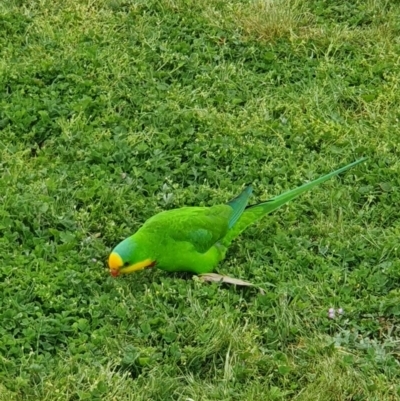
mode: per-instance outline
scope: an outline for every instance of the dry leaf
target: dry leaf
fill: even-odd
[[[203,274],[199,275],[200,279],[207,282],[214,282],[230,284],[242,286],[250,286],[255,287],[252,283],[239,279],[234,278],[214,273],[206,273],[208,274]],[[265,293],[264,292],[261,288],[260,291],[263,295]]]

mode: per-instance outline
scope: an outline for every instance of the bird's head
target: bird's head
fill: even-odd
[[[155,266],[155,261],[148,257],[143,256],[143,253],[135,240],[131,237],[123,241],[115,247],[109,257],[108,262],[110,273],[114,278],[122,274],[128,274]]]

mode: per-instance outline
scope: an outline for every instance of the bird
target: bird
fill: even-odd
[[[321,177],[270,199],[254,205],[248,205],[249,199],[252,192],[252,186],[247,186],[237,197],[226,203],[207,207],[184,207],[160,212],[147,220],[135,233],[118,244],[111,252],[108,259],[108,265],[111,276],[115,277],[136,272],[154,267],[168,272],[188,272],[200,275],[212,274],[216,267],[225,257],[228,249],[233,240],[237,237],[250,225],[298,196],[337,175],[365,161],[368,158],[362,158]]]

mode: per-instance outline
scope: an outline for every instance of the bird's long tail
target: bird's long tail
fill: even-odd
[[[350,164],[312,181],[294,189],[288,191],[269,200],[246,208],[241,216],[236,223],[228,232],[221,243],[227,247],[232,241],[235,238],[250,225],[260,219],[264,216],[272,212],[291,200],[303,193],[309,190],[331,178],[347,170],[360,163],[364,162],[368,158],[362,158]]]

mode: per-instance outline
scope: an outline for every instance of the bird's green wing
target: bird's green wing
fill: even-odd
[[[202,253],[206,252],[226,235],[228,231],[238,220],[247,206],[248,200],[251,193],[251,187],[248,187],[236,198],[224,205],[218,205],[211,207],[186,207],[172,210],[160,213],[147,221],[143,227],[147,232],[153,231],[158,233],[163,232],[164,237],[168,237],[175,241],[191,243],[196,251]]]
[[[230,230],[233,227],[242,215],[248,203],[249,198],[252,192],[252,187],[248,186],[242,193],[232,200],[227,203],[232,209],[233,211],[231,215],[230,216],[228,225]]]
[[[199,212],[192,212],[184,216],[180,216],[178,220],[171,227],[170,237],[176,241],[190,242],[194,247],[196,251],[202,253],[206,252],[227,234],[229,218],[231,211],[225,206],[218,206],[210,208],[205,208]]]
[[[204,253],[219,240],[224,237],[228,230],[228,224],[230,215],[233,211],[228,206],[222,205],[209,208],[205,207],[185,207],[159,213],[146,221],[141,230],[158,238],[160,237],[165,239],[165,241],[172,240],[178,242],[187,242],[191,243],[197,252]]]

